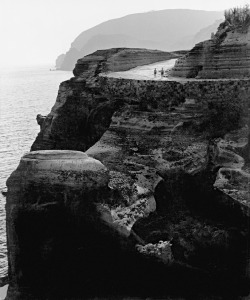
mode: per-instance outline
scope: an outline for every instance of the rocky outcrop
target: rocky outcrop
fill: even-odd
[[[56,60],[55,68],[57,69],[61,69],[63,63],[65,59],[66,54],[65,56],[65,54],[62,54],[58,56]]]
[[[146,64],[178,57],[178,54],[172,54],[155,50],[135,49],[128,49],[120,48],[118,49],[100,50],[79,60],[77,65],[73,71],[76,77],[69,81],[63,82],[60,87],[56,103],[43,123],[44,130],[41,131],[36,141],[32,147],[32,150],[49,149],[68,149],[69,143],[65,140],[65,136],[72,138],[71,143],[71,149],[84,151],[91,145],[98,140],[110,124],[112,114],[120,104],[116,95],[112,98],[109,97],[109,91],[106,90],[104,81],[99,81],[98,74],[114,70],[118,71],[126,70],[133,67]],[[47,144],[42,146],[40,141]],[[68,126],[64,127],[66,121]],[[39,115],[38,120],[42,120]],[[102,122],[98,121],[102,118]]]
[[[86,226],[87,218],[91,225],[91,218],[96,218],[96,225],[108,219],[99,209],[95,209],[96,204],[102,202],[102,196],[105,192],[109,178],[107,170],[103,164],[81,152],[73,151],[41,151],[29,153],[23,156],[17,169],[12,174],[7,182],[8,191],[7,198],[7,223],[9,274],[10,286],[7,299],[35,299],[45,296],[44,292],[49,288],[48,284],[57,284],[56,277],[51,281],[53,276],[66,276],[68,267],[66,261],[71,260],[70,255],[77,255],[80,235],[87,229],[82,227],[80,234],[79,225]],[[60,249],[60,256],[55,253]],[[60,287],[54,286],[55,290]],[[97,211],[94,214],[91,210]]]
[[[10,282],[9,299],[51,299],[72,298],[136,296],[161,298],[172,295],[206,298],[212,296],[228,298],[247,294],[249,290],[249,253],[247,246],[249,239],[248,225],[249,219],[247,197],[247,174],[249,106],[250,85],[248,80],[188,81],[142,81],[113,78],[98,75],[109,70],[111,62],[123,49],[98,52],[81,60],[74,71],[75,77],[61,84],[56,102],[50,114],[42,121],[40,133],[32,146],[32,152],[23,157],[19,166],[8,181],[7,208],[7,228],[10,271]],[[117,61],[122,68],[126,61],[118,55]],[[246,180],[239,179],[238,171],[244,175]],[[47,149],[56,149],[61,151],[42,151]]]
[[[133,110],[134,105],[140,111],[150,111],[169,112],[173,106],[177,106],[187,100],[191,102],[190,108],[194,102],[194,108],[193,112],[195,113],[195,107],[201,105],[205,109],[209,107],[206,111],[213,120],[208,124],[210,129],[216,134],[222,135],[236,127],[242,108],[242,100],[247,99],[250,92],[250,87],[249,80],[193,81],[188,82],[168,81],[143,81],[109,78],[98,76],[96,75],[104,72],[106,63],[100,55],[94,55],[80,61],[80,65],[74,72],[79,75],[67,81],[61,83],[56,102],[51,111],[44,121],[42,128],[30,150],[57,149],[70,149],[74,150],[85,151],[101,138],[103,134],[109,127],[114,112],[127,105]],[[231,112],[234,112],[230,123],[227,118],[231,116]],[[214,122],[217,126],[213,125],[213,130],[210,125]],[[223,124],[218,123],[223,120]]]
[[[220,25],[216,34],[209,40],[196,44],[194,48],[184,57],[179,59],[176,64],[171,73],[172,76],[176,76],[192,78],[250,78],[250,27],[244,29],[241,27],[233,27],[226,21]]]
[[[188,174],[194,174],[206,168],[207,162],[207,156],[208,142],[200,137],[183,131],[183,124],[189,120],[195,120],[198,122],[201,116],[198,105],[195,109],[193,104],[191,110],[188,104],[184,103],[179,110],[175,109],[173,112],[161,111],[157,110],[153,111],[146,111],[139,108],[139,106],[133,105],[133,111],[129,105],[113,115],[109,128],[95,145],[88,149],[86,153],[90,156],[95,158],[101,161],[111,170],[114,183],[113,187],[119,192],[121,189],[121,182],[127,182],[127,187],[123,189],[122,195],[119,198],[120,205],[117,209],[117,201],[114,202],[114,207],[110,207],[113,215],[115,216],[116,222],[130,230],[136,220],[143,217],[150,212],[155,210],[156,206],[154,195],[157,187],[163,179],[166,173],[170,173],[174,170],[179,169]],[[158,103],[161,106],[160,99]]]
[[[99,296],[107,298],[113,297],[118,298],[128,295],[156,295],[189,293],[193,290],[201,292],[208,286],[216,290],[218,284],[209,282],[209,278],[203,270],[173,261],[169,242],[162,242],[155,245],[153,253],[149,252],[150,246],[136,246],[136,235],[128,236],[121,231],[110,214],[105,203],[114,200],[112,189],[108,189],[108,182],[113,180],[109,175],[107,168],[99,161],[89,157],[85,153],[74,151],[40,151],[29,153],[23,156],[17,169],[12,174],[8,180],[7,211],[7,223],[9,274],[9,286],[7,300],[52,299],[78,299]],[[154,255],[147,256],[147,251]]]
[[[250,179],[249,166],[243,157],[247,158],[248,135],[249,129],[246,127],[239,130],[235,131],[225,135],[224,139],[220,139],[216,141],[216,154],[214,157],[214,162],[216,166],[220,166],[215,183],[214,182],[214,187],[222,191],[231,198],[235,200],[236,202],[241,203],[241,206],[245,213],[245,214],[249,216],[250,200],[249,194],[250,192],[250,185],[249,187]]]
[[[114,49],[103,50],[99,50],[78,60],[73,72],[75,76],[81,76],[87,77],[96,76],[100,72],[108,72],[125,71],[131,69],[135,67],[149,64],[170,59],[179,57],[180,55],[173,53],[165,52],[157,50],[153,50],[132,48],[112,48]]]
[[[46,116],[42,116],[41,114],[38,114],[36,118],[37,122],[41,129],[42,129],[42,126],[46,118]]]

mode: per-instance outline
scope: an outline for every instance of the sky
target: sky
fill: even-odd
[[[118,18],[132,13],[145,12],[156,10],[182,8],[217,11],[227,9],[231,7],[247,4],[250,0],[169,0],[0,0],[0,65],[22,65],[49,64],[53,66],[58,55],[67,51],[70,47],[71,42],[83,31],[103,22],[114,18]]]

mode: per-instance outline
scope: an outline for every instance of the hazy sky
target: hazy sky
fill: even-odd
[[[156,10],[179,8],[183,8],[209,10],[223,10],[230,7],[243,5],[250,1],[244,0],[0,0],[0,65],[6,64],[19,65],[42,63],[50,63],[53,67],[56,57],[60,54],[66,52],[69,48],[71,43],[78,34],[87,29],[107,20],[124,16],[128,14]]]

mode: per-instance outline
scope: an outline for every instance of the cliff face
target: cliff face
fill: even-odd
[[[70,270],[72,266],[77,274],[79,270],[74,261],[80,254],[85,261],[77,262],[82,265],[89,259],[89,255],[84,256],[90,249],[85,248],[82,253],[82,248],[89,238],[93,238],[93,232],[103,224],[103,229],[112,232],[112,228],[108,227],[108,220],[104,212],[98,209],[109,180],[107,169],[104,165],[81,152],[73,151],[42,151],[38,152],[32,152],[24,156],[15,172],[13,172],[7,183],[8,187],[7,221],[9,276],[11,282],[8,292],[8,299],[44,299],[48,297],[54,297],[61,300],[65,295],[66,290],[60,293],[60,285],[67,284],[74,288],[70,283],[75,279]],[[87,224],[92,228],[86,228]],[[60,255],[56,252],[60,249]],[[83,267],[82,276],[85,272]],[[73,289],[70,294],[74,295]]]
[[[125,71],[133,68],[139,66],[150,64],[161,61],[177,58],[182,55],[174,53],[165,52],[157,50],[140,49],[136,48],[131,49],[127,48],[112,48],[114,49],[103,50],[99,50],[90,55],[88,55],[81,59],[79,59],[73,71],[75,76],[86,77],[96,76],[101,72],[108,72]]]
[[[249,290],[249,254],[247,250],[249,213],[248,137],[250,80],[184,81],[143,81],[109,78],[98,74],[107,72],[115,66],[117,71],[126,69],[126,58],[130,67],[137,63],[124,49],[111,49],[97,52],[80,60],[74,71],[75,77],[61,84],[56,102],[51,112],[46,118],[39,116],[38,121],[42,129],[30,150],[35,151],[23,157],[17,170],[13,173],[8,181],[7,210],[7,232],[8,238],[10,287],[8,299],[37,299],[83,298],[98,296],[106,297],[136,296],[161,298],[167,295],[203,297],[214,295],[225,298],[248,294]],[[146,62],[138,54],[138,62]],[[87,152],[82,154],[74,150]]]
[[[47,118],[43,123],[41,131],[32,147],[32,150],[49,149],[69,149],[85,151],[91,145],[97,141],[108,127],[113,113],[121,104],[118,98],[123,96],[122,94],[111,97],[109,92],[105,86],[105,82],[101,82],[97,76],[100,72],[117,71],[123,71],[138,66],[178,57],[179,55],[155,50],[135,49],[117,48],[119,49],[100,50],[79,60],[73,72],[76,77],[61,84],[56,102]],[[66,140],[65,135],[71,140],[69,144]]]
[[[219,27],[217,32],[213,38],[207,41],[199,43],[183,58],[179,59],[176,64],[171,73],[174,76],[198,78],[250,78],[250,31],[249,27],[243,30],[243,27],[233,28],[225,21]]]
[[[56,69],[61,69],[62,64],[65,58],[65,54],[62,54],[58,56],[56,60],[56,64],[55,65]]]

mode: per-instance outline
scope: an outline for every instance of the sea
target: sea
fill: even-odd
[[[7,259],[5,209],[6,198],[3,196],[2,191],[6,191],[6,180],[19,164],[20,159],[24,153],[28,152],[32,144],[38,133],[40,128],[36,121],[37,114],[47,115],[50,111],[55,102],[60,83],[74,76],[71,71],[50,71],[51,66],[47,65],[39,66],[17,67],[4,67],[0,68],[0,278],[7,275],[8,268]]]

